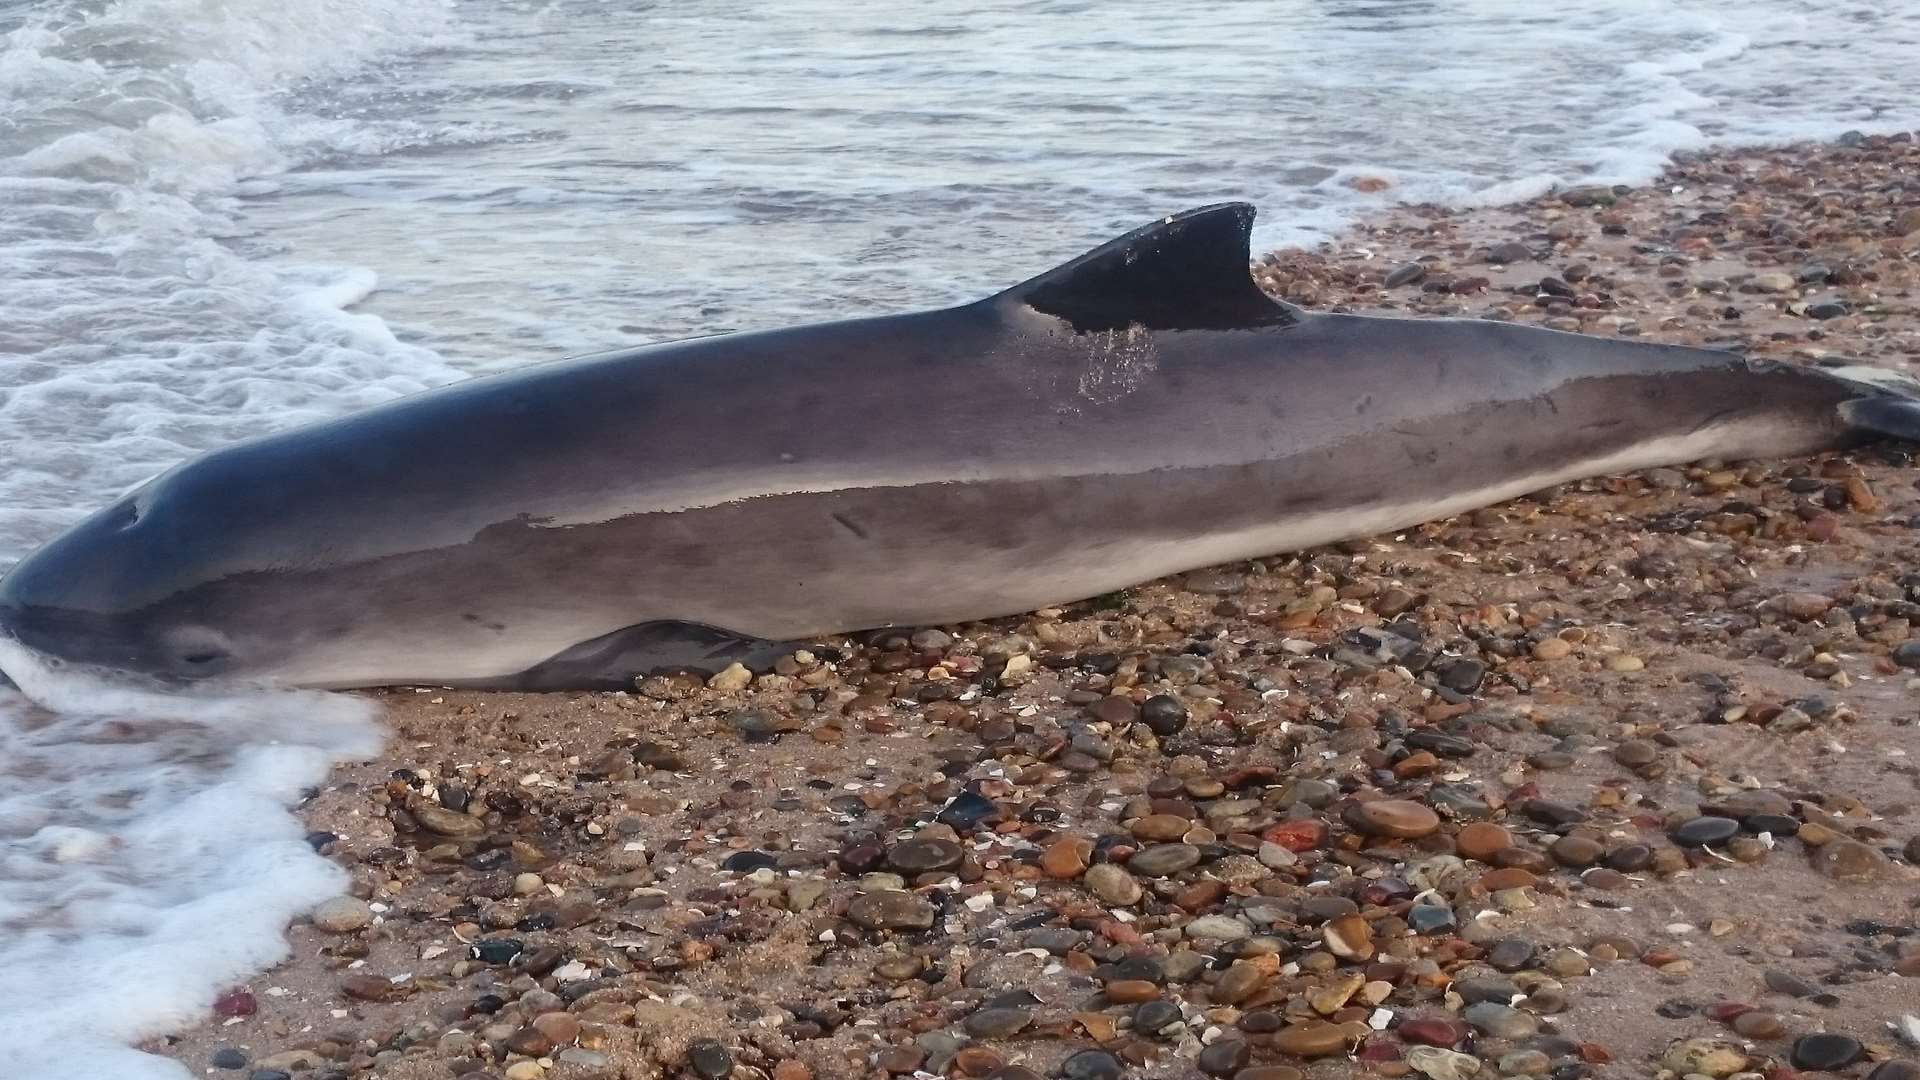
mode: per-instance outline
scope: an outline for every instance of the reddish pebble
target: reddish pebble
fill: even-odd
[[[218,996],[213,1005],[214,1015],[223,1018],[245,1017],[257,1014],[257,1000],[251,992],[243,988],[235,988],[227,991]]]
[[[1751,1011],[1753,1007],[1742,1003],[1728,1002],[1721,1002],[1708,1006],[1704,1011],[1709,1018],[1722,1023],[1729,1023],[1743,1013]]]
[[[1401,1049],[1385,1039],[1373,1038],[1367,1040],[1364,1044],[1353,1056],[1358,1060],[1372,1062],[1396,1062],[1402,1059]]]
[[[1411,1043],[1447,1048],[1455,1047],[1466,1038],[1467,1032],[1464,1026],[1455,1022],[1435,1017],[1418,1017],[1404,1022],[1395,1030],[1402,1040]]]
[[[1328,831],[1325,823],[1314,818],[1280,823],[1264,831],[1261,835],[1263,840],[1274,843],[1297,854],[1317,850],[1324,842]]]

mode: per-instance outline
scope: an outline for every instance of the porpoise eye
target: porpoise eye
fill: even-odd
[[[205,627],[181,627],[167,631],[164,638],[164,647],[178,671],[194,674],[211,673],[222,668],[234,656],[223,634]]]

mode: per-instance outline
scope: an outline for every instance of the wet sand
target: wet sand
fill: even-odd
[[[843,643],[754,681],[651,680],[625,694],[380,693],[395,733],[382,759],[343,767],[300,811],[324,852],[352,871],[353,893],[290,929],[295,959],[232,990],[205,1026],[150,1046],[212,1075],[415,1078],[1070,1076],[1297,1078],[1355,1075],[1618,1077],[1811,1071],[1913,1080],[1920,1052],[1888,1026],[1920,1008],[1920,474],[1909,448],[1886,446],[1810,459],[1702,464],[1584,482],[1402,533],[1205,571],[1032,616]],[[1320,251],[1265,255],[1255,272],[1270,292],[1316,309],[1515,319],[1590,333],[1731,346],[1794,362],[1837,356],[1920,372],[1920,149],[1908,138],[1690,157],[1646,189],[1581,189],[1517,206],[1467,211],[1408,206]]]

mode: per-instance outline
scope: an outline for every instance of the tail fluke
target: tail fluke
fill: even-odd
[[[1860,432],[1907,442],[1920,442],[1920,379],[1902,372],[1872,365],[1828,362],[1816,365],[1816,369],[1857,389],[1861,396],[1845,402],[1840,407],[1841,417],[1848,426]]]
[[[1851,400],[1841,407],[1842,415],[1849,425],[1859,430],[1892,439],[1920,443],[1920,399],[1888,395]]]

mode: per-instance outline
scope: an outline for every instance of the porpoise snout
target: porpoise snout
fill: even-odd
[[[50,662],[124,667],[130,658],[128,650],[113,646],[109,627],[103,617],[75,611],[8,601],[4,593],[4,582],[0,582],[0,635]]]

